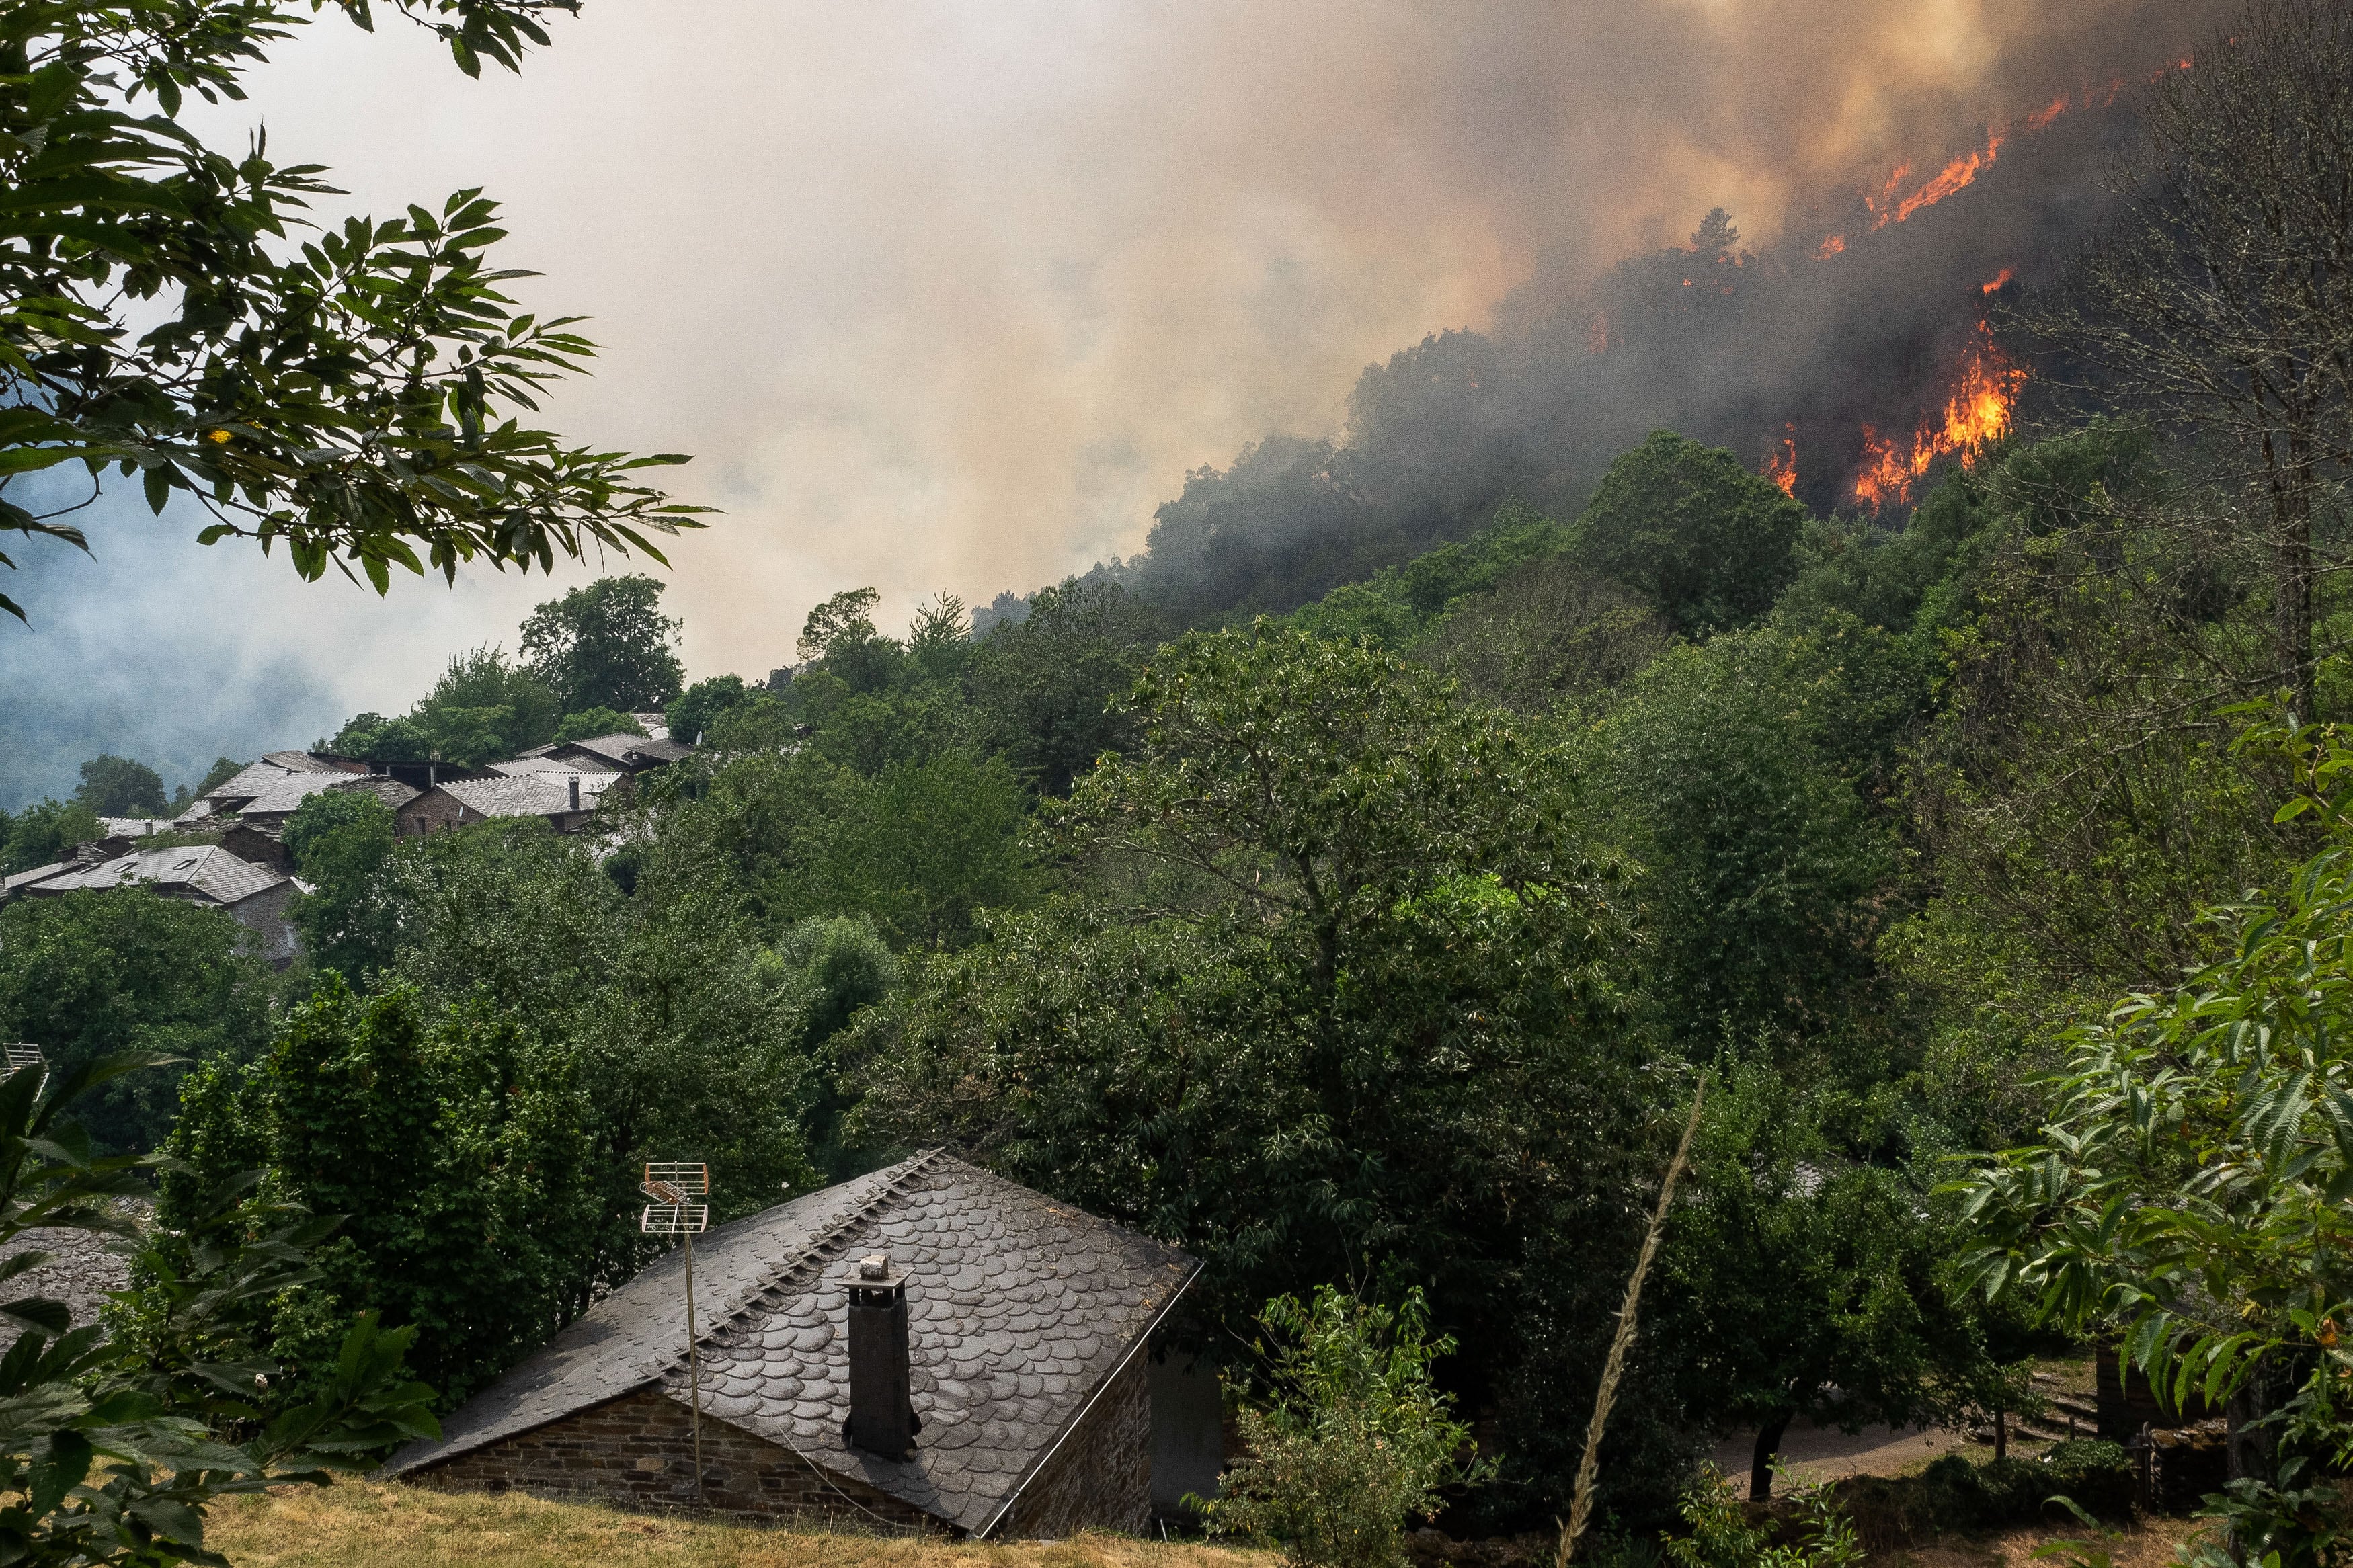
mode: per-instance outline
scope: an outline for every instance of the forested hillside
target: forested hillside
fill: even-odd
[[[1353,448],[1451,498],[1411,515],[1343,482],[1338,452],[1258,448],[1240,464],[1322,518],[1285,546],[1176,575],[1173,540],[1234,474],[1198,476],[1139,566],[1047,587],[981,630],[944,595],[892,636],[860,587],[811,609],[786,671],[683,683],[650,581],[610,578],[526,624],[522,663],[476,649],[406,717],[359,716],[330,747],[471,762],[659,704],[692,754],[643,775],[581,834],[510,819],[405,838],[370,798],[314,795],[286,826],[308,958],[278,975],[204,947],[226,931],[133,891],[0,909],[0,1031],[79,1065],[120,1044],[194,1057],[177,1108],[116,1089],[91,1122],[111,1148],[166,1152],[160,1211],[182,1265],[251,1234],[277,1203],[348,1217],[301,1282],[220,1309],[287,1369],[276,1409],[327,1388],[356,1313],[416,1331],[406,1363],[448,1411],[647,1261],[636,1173],[647,1159],[707,1159],[720,1219],[934,1145],[1185,1249],[1205,1265],[1176,1337],[1244,1382],[1268,1373],[1251,1341],[1330,1286],[1453,1341],[1433,1373],[1488,1460],[1441,1500],[1450,1530],[1540,1530],[1566,1513],[1622,1292],[1694,1093],[1707,1098],[1599,1461],[1608,1533],[1650,1542],[1715,1438],[1753,1432],[1757,1493],[1791,1422],[1973,1425],[2028,1405],[2031,1357],[2124,1334],[2144,1369],[2276,1414],[2276,1454],[2228,1506],[2241,1539],[2327,1561],[2345,1515],[2277,1459],[2342,1458],[2345,1195],[2353,1184],[2344,881],[2353,626],[2342,488],[2351,461],[2353,70],[2342,16],[2270,9],[2147,89],[2107,226],[1993,319],[2051,385],[2039,423],[1938,456],[1898,500],[1857,509],[1852,468],[1813,489],[1691,433],[1630,430],[1583,481],[1549,482],[1548,457],[1455,476],[1468,438]],[[124,1324],[169,1314],[174,1278],[152,1268]],[[1719,225],[1677,261],[1748,269]],[[1415,350],[1423,367],[1488,352],[1450,338]],[[1371,430],[1388,381],[1368,375],[1358,417]]]

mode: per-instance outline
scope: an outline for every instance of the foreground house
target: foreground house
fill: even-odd
[[[1184,1254],[934,1151],[714,1229],[696,1246],[695,1274],[702,1475],[694,1475],[682,1256],[659,1260],[446,1420],[442,1438],[396,1453],[387,1471],[417,1485],[598,1498],[635,1507],[682,1507],[981,1537],[1063,1537],[1087,1525],[1136,1531],[1187,1492],[1211,1493],[1218,1471],[1219,1412],[1214,1384],[1154,1355],[1154,1335],[1198,1270]]]

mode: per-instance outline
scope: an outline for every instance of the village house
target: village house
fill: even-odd
[[[1138,1532],[1187,1495],[1214,1492],[1221,1454],[1218,1389],[1156,1340],[1198,1267],[1181,1252],[934,1151],[713,1229],[695,1245],[694,1360],[690,1366],[682,1254],[660,1259],[445,1420],[442,1437],[396,1453],[387,1472],[419,1486],[596,1498],[640,1508],[684,1508],[987,1538],[1062,1537],[1088,1525]],[[693,1464],[698,1399],[702,1467]]]
[[[396,833],[401,837],[419,837],[474,822],[535,816],[544,817],[558,832],[576,833],[588,824],[607,788],[627,780],[618,771],[583,771],[565,773],[533,771],[521,775],[500,773],[443,782],[403,803],[395,812]]]
[[[282,969],[299,953],[299,942],[286,914],[293,894],[308,889],[282,868],[283,848],[264,835],[248,829],[232,843],[192,844],[134,850],[132,839],[111,838],[79,847],[75,859],[7,879],[7,899],[56,897],[71,892],[146,886],[158,895],[221,909],[253,933],[255,950]]]
[[[367,773],[365,765],[301,751],[282,751],[265,754],[217,786],[195,799],[174,822],[179,826],[196,826],[214,816],[237,815],[256,825],[280,824],[309,795]]]

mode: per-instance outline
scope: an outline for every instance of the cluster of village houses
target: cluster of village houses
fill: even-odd
[[[399,837],[417,837],[486,819],[539,816],[565,834],[591,830],[607,794],[691,753],[692,747],[670,739],[660,714],[633,715],[647,733],[618,733],[546,745],[476,769],[441,763],[368,761],[303,750],[269,752],[194,802],[176,818],[107,818],[107,837],[78,847],[70,858],[6,878],[0,901],[143,885],[157,894],[223,909],[253,933],[258,948],[281,966],[296,955],[297,940],[287,917],[290,900],[308,888],[297,877],[281,838],[287,821],[306,799],[328,790],[372,794],[392,810]]]
[[[1218,1382],[1163,1331],[1199,1265],[1175,1248],[932,1150],[871,1174],[801,1195],[711,1230],[698,1247],[699,1291],[683,1288],[687,1253],[668,1254],[445,1419],[440,1436],[396,1453],[384,1474],[431,1489],[505,1490],[896,1532],[1058,1539],[1091,1526],[1141,1533],[1155,1520],[1184,1520],[1218,1484],[1225,1441]],[[108,836],[62,861],[6,879],[6,900],[133,886],[227,910],[280,963],[297,954],[287,904],[305,885],[293,876],[282,833],[301,804],[323,791],[364,791],[391,807],[398,836],[419,837],[480,820],[541,816],[561,833],[610,833],[596,811],[639,775],[691,754],[653,715],[635,716],[649,731],[553,744],[483,768],[357,760],[305,750],[268,753],[170,819],[107,819]],[[43,1229],[18,1240],[52,1255],[16,1284],[66,1301],[83,1324],[127,1279],[125,1262],[87,1233]],[[41,1063],[37,1047],[8,1046],[7,1062]]]

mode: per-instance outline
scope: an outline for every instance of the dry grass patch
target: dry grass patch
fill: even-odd
[[[1197,1544],[1167,1544],[1091,1533],[1062,1543],[977,1544],[833,1533],[808,1533],[634,1514],[598,1505],[553,1502],[522,1496],[448,1493],[345,1481],[326,1489],[294,1489],[269,1498],[231,1500],[213,1511],[206,1542],[241,1568],[1272,1568],[1271,1555]]]
[[[1872,1568],[2049,1568],[2050,1561],[2033,1558],[2035,1549],[2058,1539],[2094,1541],[2112,1552],[2118,1568],[2171,1568],[2179,1547],[2205,1527],[2205,1521],[2161,1516],[2141,1516],[2112,1540],[2089,1528],[2032,1527],[1977,1538],[1951,1537],[1924,1547],[1872,1554]]]

